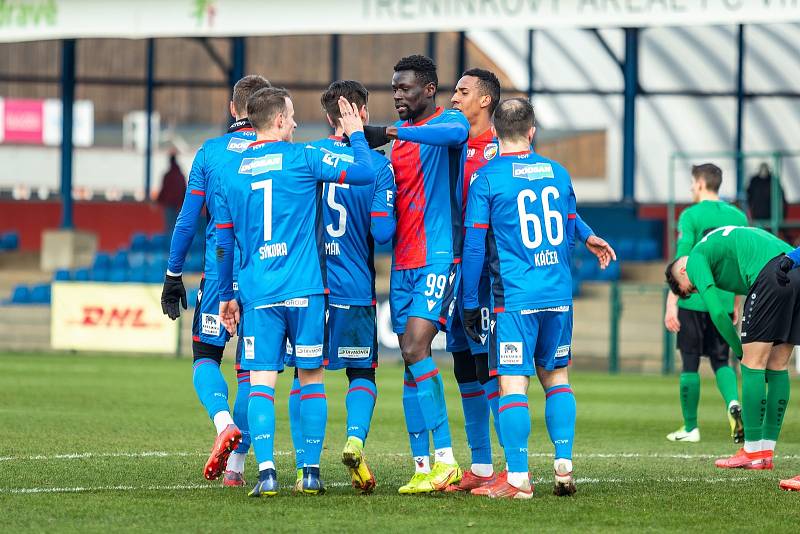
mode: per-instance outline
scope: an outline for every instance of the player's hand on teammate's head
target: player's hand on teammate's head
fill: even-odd
[[[220,302],[220,306],[219,311],[220,319],[228,332],[231,336],[236,335],[238,325],[240,321],[240,312],[238,303],[235,299],[228,301]]]
[[[481,330],[480,326],[481,320],[481,312],[480,308],[475,308],[471,309],[463,309],[463,323],[464,329],[468,336],[478,343],[481,343],[480,334]]]
[[[341,96],[338,101],[341,118],[339,118],[339,122],[343,129],[346,135],[350,136],[354,132],[359,131],[363,132],[363,125],[357,105],[348,101],[345,97]]]
[[[592,235],[587,239],[585,244],[588,250],[597,257],[601,269],[607,268],[611,261],[616,261],[616,254],[614,250],[610,245],[610,244],[603,239],[595,235]]]
[[[787,255],[783,255],[779,264],[779,268],[776,272],[776,277],[779,285],[784,286],[788,285],[790,281],[788,276],[788,272],[792,270],[795,265],[793,259]]]
[[[174,276],[166,275],[162,291],[161,300],[162,312],[173,320],[177,319],[181,315],[179,304],[186,310],[187,308],[187,300],[185,288],[181,276]]]

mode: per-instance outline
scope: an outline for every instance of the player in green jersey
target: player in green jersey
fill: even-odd
[[[696,245],[688,256],[681,256],[667,267],[666,277],[672,291],[684,298],[696,292],[701,296],[716,327],[741,361],[742,379],[742,415],[744,426],[744,447],[731,457],[717,460],[716,465],[722,468],[772,469],[774,451],[788,404],[790,386],[788,371],[788,362],[794,346],[800,344],[800,270],[793,270],[786,274],[789,283],[781,285],[778,273],[784,254],[792,250],[788,244],[764,230],[748,227],[726,226],[712,231]],[[725,291],[746,296],[740,340],[723,301]]]
[[[729,365],[729,347],[714,325],[702,298],[696,294],[680,300],[675,293],[670,292],[667,299],[664,322],[667,329],[677,335],[677,344],[682,360],[682,372],[680,376],[680,400],[684,423],[682,427],[666,436],[672,442],[700,442],[697,414],[700,394],[700,379],[698,371],[701,356],[706,355],[715,374],[718,388],[724,400],[734,442],[741,443],[744,439],[736,373]],[[693,247],[709,232],[721,226],[748,226],[747,218],[744,212],[732,205],[720,200],[719,191],[722,180],[722,170],[713,163],[692,166],[692,183],[691,190],[694,204],[683,211],[678,219],[678,237],[676,249],[676,258],[688,255]],[[738,322],[739,297],[725,292],[721,297],[722,303],[734,324]]]

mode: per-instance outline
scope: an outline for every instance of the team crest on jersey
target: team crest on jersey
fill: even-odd
[[[523,346],[522,342],[504,342],[500,341],[500,352],[499,363],[502,365],[520,365],[523,361]]]
[[[252,140],[245,139],[233,137],[231,137],[227,146],[227,150],[235,152],[240,153],[244,152],[248,147],[251,144]]]
[[[257,158],[244,158],[241,163],[238,173],[254,176],[262,174],[270,171],[282,169],[282,154],[268,154]]]
[[[554,173],[551,164],[547,163],[535,163],[531,164],[519,163],[512,163],[512,171],[513,177],[526,179],[530,181],[552,178],[554,178]]]
[[[483,152],[484,159],[488,161],[492,159],[497,155],[498,151],[498,145],[495,143],[488,143],[484,149],[484,154]]]

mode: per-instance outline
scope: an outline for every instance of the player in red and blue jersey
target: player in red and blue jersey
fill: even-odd
[[[531,498],[533,490],[528,473],[527,445],[530,429],[527,389],[530,375],[537,374],[546,395],[545,419],[550,436],[555,447],[556,495],[571,494],[575,491],[571,465],[575,415],[575,399],[568,382],[567,367],[570,358],[572,289],[570,257],[575,235],[576,201],[569,174],[560,164],[533,153],[530,148],[535,133],[533,108],[527,99],[511,99],[501,103],[494,114],[494,127],[500,143],[500,155],[479,170],[470,188],[465,225],[467,229],[464,253],[464,323],[467,334],[478,339],[480,317],[478,287],[487,247],[492,286],[492,306],[489,363],[491,373],[499,376],[501,394],[499,411],[501,432],[508,469],[506,480],[499,478],[495,483],[472,490],[472,494],[514,498]]]
[[[217,274],[215,213],[214,192],[218,186],[221,173],[227,162],[245,150],[255,139],[255,133],[246,117],[246,100],[255,92],[270,85],[266,79],[257,75],[248,75],[235,84],[229,108],[235,121],[224,135],[207,140],[198,151],[193,162],[185,198],[172,237],[168,266],[161,298],[163,312],[173,320],[180,316],[180,306],[187,307],[185,290],[182,279],[182,270],[203,206],[206,207],[207,218],[204,267],[192,325],[193,355],[193,382],[197,395],[216,427],[217,436],[203,474],[209,480],[217,479],[225,468],[224,486],[243,486],[244,463],[250,442],[246,410],[249,391],[249,373],[239,371],[239,351],[236,363],[238,387],[233,417],[229,410],[227,385],[219,369],[224,348],[230,336],[219,321],[219,282]],[[229,457],[234,447],[236,451]]]
[[[460,261],[463,238],[461,189],[469,125],[463,114],[456,110],[445,110],[435,104],[438,79],[434,62],[425,56],[413,55],[401,59],[395,66],[392,81],[395,107],[401,120],[383,132],[387,138],[393,140],[391,158],[397,186],[396,207],[397,221],[390,289],[390,300],[393,330],[398,335],[402,356],[406,365],[403,405],[416,471],[410,482],[399,489],[400,494],[421,493],[444,490],[448,485],[461,479],[461,470],[453,455],[442,379],[431,355],[431,343],[438,330],[447,330],[451,322],[460,280]],[[432,469],[429,462],[429,431],[434,436],[435,460]]]
[[[375,373],[378,362],[374,255],[374,242],[385,244],[393,237],[395,229],[394,208],[394,175],[389,160],[379,152],[372,151],[372,164],[376,172],[376,183],[364,186],[355,186],[326,183],[322,191],[329,295],[329,309],[325,365],[327,370],[345,369],[350,384],[345,399],[347,415],[346,424],[347,441],[342,454],[342,462],[348,467],[353,487],[362,493],[371,493],[377,481],[364,460],[363,450],[368,433],[377,396]],[[320,99],[328,122],[335,130],[334,135],[310,144],[321,151],[344,161],[352,161],[354,152],[339,122],[340,114],[338,101],[340,97],[356,104],[363,122],[368,122],[368,90],[358,81],[344,80],[332,83]],[[299,383],[296,377],[289,403],[289,413],[298,471],[303,463],[303,445],[299,405]],[[287,358],[287,363],[294,366],[294,353]]]
[[[489,375],[488,350],[490,307],[490,282],[488,265],[484,265],[479,284],[478,297],[481,317],[478,341],[474,340],[464,332],[462,324],[462,300],[459,294],[451,330],[447,334],[447,350],[452,353],[454,360],[454,373],[460,390],[465,421],[465,429],[473,463],[460,482],[448,487],[447,491],[468,491],[494,483],[496,479],[491,461],[492,457],[489,426],[489,411],[493,414],[495,428],[501,448],[503,444],[499,426],[499,394],[497,377]],[[491,126],[491,117],[500,98],[500,82],[492,72],[478,68],[465,71],[457,84],[451,100],[453,107],[462,111],[470,124],[470,135],[464,173],[463,198],[465,212],[471,177],[498,154],[498,143]],[[614,256],[613,250],[606,242],[595,235],[589,226],[584,223],[578,214],[576,218],[576,235],[599,259],[601,268],[605,268]],[[506,475],[505,469],[498,476],[503,479]]]
[[[234,237],[241,256],[239,275],[239,297],[243,310],[242,333],[243,345],[242,368],[250,371],[251,387],[248,415],[252,442],[259,467],[259,481],[250,493],[254,497],[276,495],[278,487],[273,454],[275,425],[274,392],[278,372],[283,369],[286,338],[293,346],[300,383],[300,413],[304,439],[303,493],[324,493],[319,468],[327,418],[327,403],[323,381],[323,360],[327,301],[326,270],[320,191],[324,182],[355,185],[370,185],[376,180],[370,151],[362,132],[362,124],[355,106],[340,98],[341,125],[352,141],[353,163],[311,146],[291,143],[294,128],[294,107],[287,91],[268,87],[257,92],[247,102],[248,117],[257,133],[257,141],[227,167],[215,196],[217,200],[217,255],[220,285],[220,316],[229,332],[234,333],[240,317],[239,305],[233,297],[232,280]]]

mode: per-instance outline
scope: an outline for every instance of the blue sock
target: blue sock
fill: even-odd
[[[194,362],[193,367],[193,384],[198,397],[200,401],[207,411],[209,418],[213,419],[214,415],[222,411],[229,411],[228,400],[228,386],[224,379],[220,370],[219,365],[216,361],[208,358],[201,358]]]
[[[324,384],[311,384],[301,387],[300,400],[300,411],[301,423],[304,440],[304,447],[303,456],[304,466],[319,466],[327,422],[327,401]]]
[[[545,419],[548,432],[555,449],[555,459],[572,459],[572,452],[574,439],[576,415],[576,401],[572,390],[568,383],[554,386],[546,390]]]
[[[291,435],[293,446],[295,450],[295,457],[296,469],[302,469],[303,465],[303,454],[304,450],[302,425],[301,421],[300,400],[300,392],[301,388],[298,378],[294,378],[289,396],[288,407]]]
[[[447,423],[447,415],[442,378],[432,357],[428,357],[407,367],[411,373],[417,385],[417,397],[420,405],[427,430],[434,432],[442,425]]]
[[[492,377],[489,381],[482,385],[490,408],[492,413],[494,426],[500,447],[504,447],[500,429],[499,404],[499,385],[497,377]]]
[[[242,433],[242,438],[234,452],[241,454],[247,454],[251,443],[248,420],[248,410],[250,387],[250,376],[249,371],[241,371],[237,372],[238,385],[233,415],[234,422]]]
[[[372,381],[361,378],[356,378],[351,382],[346,396],[347,426],[346,432],[348,437],[356,437],[365,442],[367,437],[377,397],[377,391],[376,386]]]
[[[492,464],[489,424],[490,410],[480,381],[471,382],[458,384],[461,395],[461,400],[464,414],[466,435],[471,452],[471,460],[473,464]]]
[[[430,445],[429,436],[417,397],[417,386],[411,374],[407,370],[404,375],[403,402],[403,406],[407,430],[408,431],[412,456],[416,457],[423,456],[427,457],[430,453]]]
[[[528,473],[528,442],[531,426],[527,396],[523,394],[511,394],[500,397],[500,405],[499,409],[501,430],[505,443],[504,449],[509,472],[516,473]]]
[[[274,454],[275,413],[274,404],[274,388],[262,385],[252,385],[250,389],[248,412],[248,419],[254,452],[260,471],[262,462],[274,462]]]

